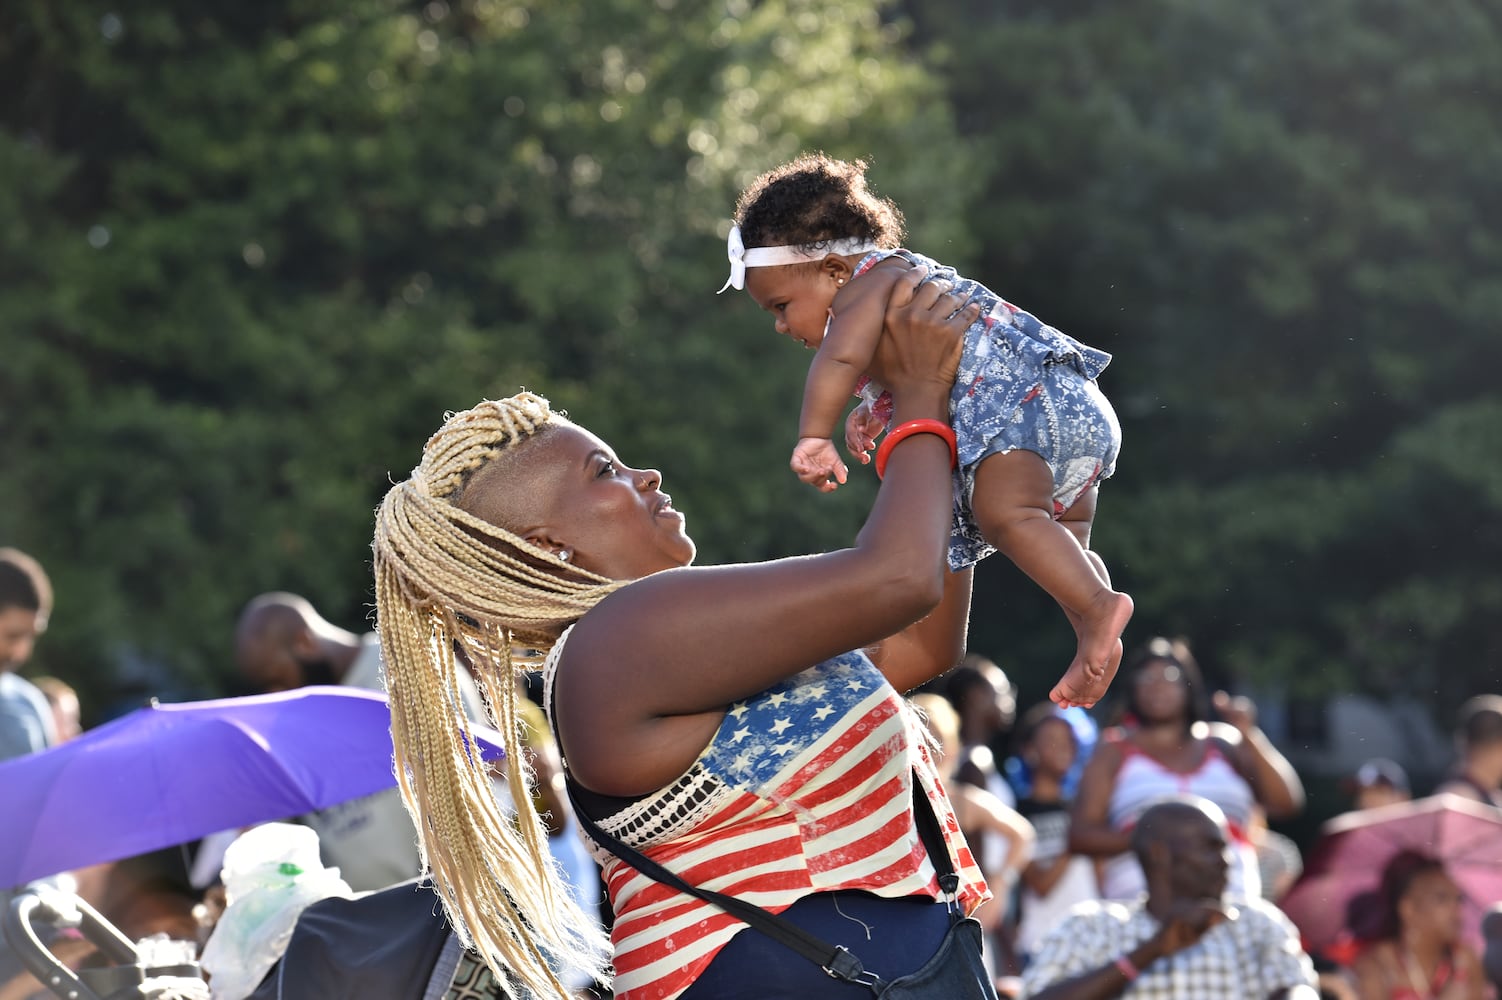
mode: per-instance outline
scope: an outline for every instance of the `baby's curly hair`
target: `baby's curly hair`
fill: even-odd
[[[899,247],[904,235],[904,217],[894,201],[876,196],[867,186],[865,160],[843,161],[815,151],[760,175],[739,197],[734,215],[745,247],[792,245],[815,250],[831,241],[850,238],[866,240],[884,248]]]

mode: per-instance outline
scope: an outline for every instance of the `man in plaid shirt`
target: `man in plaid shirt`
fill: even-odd
[[[1134,903],[1100,901],[1080,904],[1043,939],[1024,974],[1023,996],[1031,1000],[1103,1000],[1118,997],[1151,1000],[1317,1000],[1316,975],[1292,924],[1275,906],[1260,899],[1223,899],[1228,869],[1226,820],[1219,807],[1203,799],[1185,796],[1156,804],[1144,812],[1134,830],[1132,846],[1147,878],[1148,894]]]

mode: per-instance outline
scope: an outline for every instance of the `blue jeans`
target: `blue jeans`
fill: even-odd
[[[843,946],[860,959],[864,967],[888,981],[917,970],[937,951],[951,923],[946,904],[926,897],[882,898],[863,891],[842,891],[808,895],[779,915],[830,944]],[[867,987],[836,980],[815,963],[750,927],[739,932],[716,956],[698,980],[681,996],[681,1000],[843,1000],[870,1000],[872,993]]]

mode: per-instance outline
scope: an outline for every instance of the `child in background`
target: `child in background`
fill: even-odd
[[[1133,609],[1131,598],[1112,589],[1104,562],[1088,548],[1099,482],[1113,473],[1121,435],[1114,411],[1094,381],[1111,358],[1046,325],[945,265],[899,247],[904,225],[897,205],[870,192],[865,181],[866,164],[811,154],[762,175],[739,198],[729,241],[731,275],[725,287],[743,288],[775,318],[776,331],[818,351],[808,373],[792,467],[802,480],[827,492],[846,481],[847,472],[830,437],[851,394],[863,396],[844,424],[846,449],[865,463],[878,435],[888,431],[874,462],[880,476],[890,447],[918,428],[888,426],[890,404],[868,372],[882,331],[887,298],[898,275],[910,267],[922,267],[967,300],[981,303],[981,318],[971,325],[951,396],[950,415],[956,437],[956,521],[949,552],[949,566],[956,571],[999,549],[1061,604],[1077,635],[1077,654],[1049,696],[1061,706],[1092,706],[1107,689],[1123,654],[1120,637]]]
[[[1026,961],[1043,937],[1075,903],[1099,898],[1094,860],[1068,851],[1070,802],[1063,785],[1079,751],[1073,725],[1050,703],[1041,703],[1025,714],[1018,732],[1022,757],[1031,777],[1031,791],[1018,802],[1017,811],[1032,824],[1035,834],[1033,859],[1022,871],[1016,948]]]

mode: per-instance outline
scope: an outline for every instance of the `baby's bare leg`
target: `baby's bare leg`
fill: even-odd
[[[1064,513],[1059,522],[1071,532],[1093,565],[1102,584],[1109,589],[1111,585],[1110,576],[1102,559],[1089,546],[1098,488],[1092,486],[1075,504]],[[1067,607],[1060,605],[1076,632],[1077,640],[1082,634],[1083,622],[1080,616]]]
[[[1059,522],[1072,533],[1095,569],[1103,585],[1109,588],[1111,584],[1109,573],[1102,559],[1090,547],[1090,537],[1094,519],[1098,494],[1098,487],[1092,486],[1060,517]]]
[[[1046,462],[1036,453],[1019,450],[986,458],[977,471],[972,507],[983,535],[1059,602],[1077,633],[1077,655],[1050,696],[1058,705],[1092,705],[1104,694],[1119,665],[1122,653],[1120,636],[1134,609],[1130,598],[1111,589],[1103,562],[1086,548],[1094,505],[1093,491],[1067,512],[1064,521],[1053,520],[1053,475]]]

